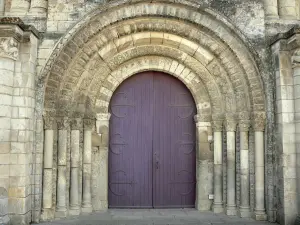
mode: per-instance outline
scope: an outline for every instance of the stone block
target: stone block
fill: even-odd
[[[9,173],[10,169],[9,167],[11,166],[8,165],[0,165],[0,177],[3,177],[1,178],[5,177],[9,177]]]
[[[24,214],[28,213],[31,209],[31,197],[29,194],[29,196],[22,198],[12,198],[12,197],[8,199],[8,212],[11,214]]]

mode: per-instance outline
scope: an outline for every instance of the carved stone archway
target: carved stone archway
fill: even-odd
[[[200,10],[188,1],[176,3],[170,1],[150,3],[145,1],[125,4],[117,1],[112,5],[108,4],[94,11],[72,29],[58,44],[41,74],[39,84],[41,89],[45,88],[45,94],[39,101],[43,106],[37,114],[44,115],[45,140],[37,140],[44,144],[45,164],[43,170],[44,178],[42,214],[45,220],[57,217],[63,217],[68,214],[77,215],[81,212],[107,209],[107,158],[109,119],[108,108],[111,96],[120,83],[130,76],[142,71],[154,70],[168,73],[180,79],[189,89],[194,97],[198,112],[196,119],[198,144],[197,177],[202,186],[198,187],[196,207],[200,210],[210,210],[213,202],[207,197],[214,193],[213,209],[216,213],[225,211],[229,215],[239,214],[243,217],[249,217],[254,210],[257,219],[266,219],[264,200],[264,167],[259,161],[255,164],[257,185],[255,206],[250,207],[249,165],[245,163],[240,173],[236,174],[235,167],[243,162],[249,162],[248,143],[249,127],[252,120],[256,138],[255,153],[260,159],[264,157],[263,134],[265,118],[265,103],[263,87],[253,52],[241,34],[223,18],[207,10]],[[90,145],[93,128],[98,135],[99,142],[93,154]],[[235,178],[237,174],[241,186],[238,209],[235,197]],[[227,143],[226,154],[221,145],[223,128]],[[239,153],[235,150],[236,135],[241,138]],[[101,185],[102,189],[96,193],[90,185]],[[241,154],[242,161],[236,162],[234,154]],[[223,159],[228,170],[222,174]],[[57,193],[51,190],[53,186],[63,191]],[[95,169],[95,161],[102,168]],[[58,146],[53,145],[57,136]],[[58,156],[54,155],[56,151],[52,148],[57,148]],[[58,169],[58,177],[53,171]],[[71,176],[64,172],[70,170]],[[226,183],[222,184],[223,177]]]

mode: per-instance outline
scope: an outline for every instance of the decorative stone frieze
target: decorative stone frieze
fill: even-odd
[[[264,112],[254,112],[253,115],[252,119],[252,123],[254,131],[259,131],[263,132],[265,130],[266,118],[266,113]]]

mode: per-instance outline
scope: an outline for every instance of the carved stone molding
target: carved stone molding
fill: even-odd
[[[9,59],[17,60],[19,52],[18,48],[19,46],[19,44],[14,38],[10,37],[6,38],[2,37],[0,39],[0,57],[11,58]]]
[[[92,119],[88,118],[87,120],[87,118],[83,120],[84,128],[84,129],[89,130],[93,130],[93,129],[95,125],[95,119]]]
[[[69,126],[70,121],[69,121],[68,117],[59,117],[55,120],[57,121],[57,126],[58,130],[67,130]]]
[[[71,129],[74,130],[80,130],[82,127],[82,119],[80,118],[75,118],[71,120]]]
[[[55,128],[55,118],[50,116],[45,116],[43,117],[44,121],[44,129],[47,130],[54,130]]]
[[[109,121],[111,116],[111,114],[109,113],[100,113],[96,115],[96,117],[98,121]]]
[[[254,131],[263,131],[265,130],[266,118],[266,113],[264,112],[255,112],[253,113],[252,122]]]
[[[196,124],[202,122],[211,122],[212,118],[211,120],[211,115],[209,114],[198,114],[194,116],[194,121],[195,119]]]

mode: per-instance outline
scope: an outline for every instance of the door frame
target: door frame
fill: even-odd
[[[141,72],[150,71],[154,71],[163,72],[169,75],[174,76],[178,79],[190,90],[195,102],[198,114],[194,117],[196,129],[196,191],[195,208],[200,211],[208,211],[212,209],[213,200],[209,199],[209,195],[213,193],[213,178],[214,180],[213,172],[214,164],[213,155],[213,151],[211,151],[211,142],[213,141],[212,124],[212,118],[211,113],[207,113],[210,109],[210,104],[206,106],[206,108],[201,107],[199,101],[196,101],[200,98],[195,96],[195,93],[188,80],[179,78],[179,74],[174,73],[174,71],[157,69],[156,68],[150,69],[149,67],[146,69],[137,68],[136,70],[124,71],[127,74],[123,76],[123,79],[115,89],[126,79]],[[102,184],[97,193],[103,193],[98,195],[96,201],[99,202],[100,207],[97,208],[100,210],[104,210],[108,209],[108,154],[109,140],[110,112],[105,113],[100,113],[96,114],[96,131],[99,137],[99,145],[94,147],[94,151],[99,151],[101,156],[100,162],[102,171],[103,171],[97,179]],[[114,92],[112,92],[110,98],[111,99]],[[108,104],[107,109],[108,111]]]

